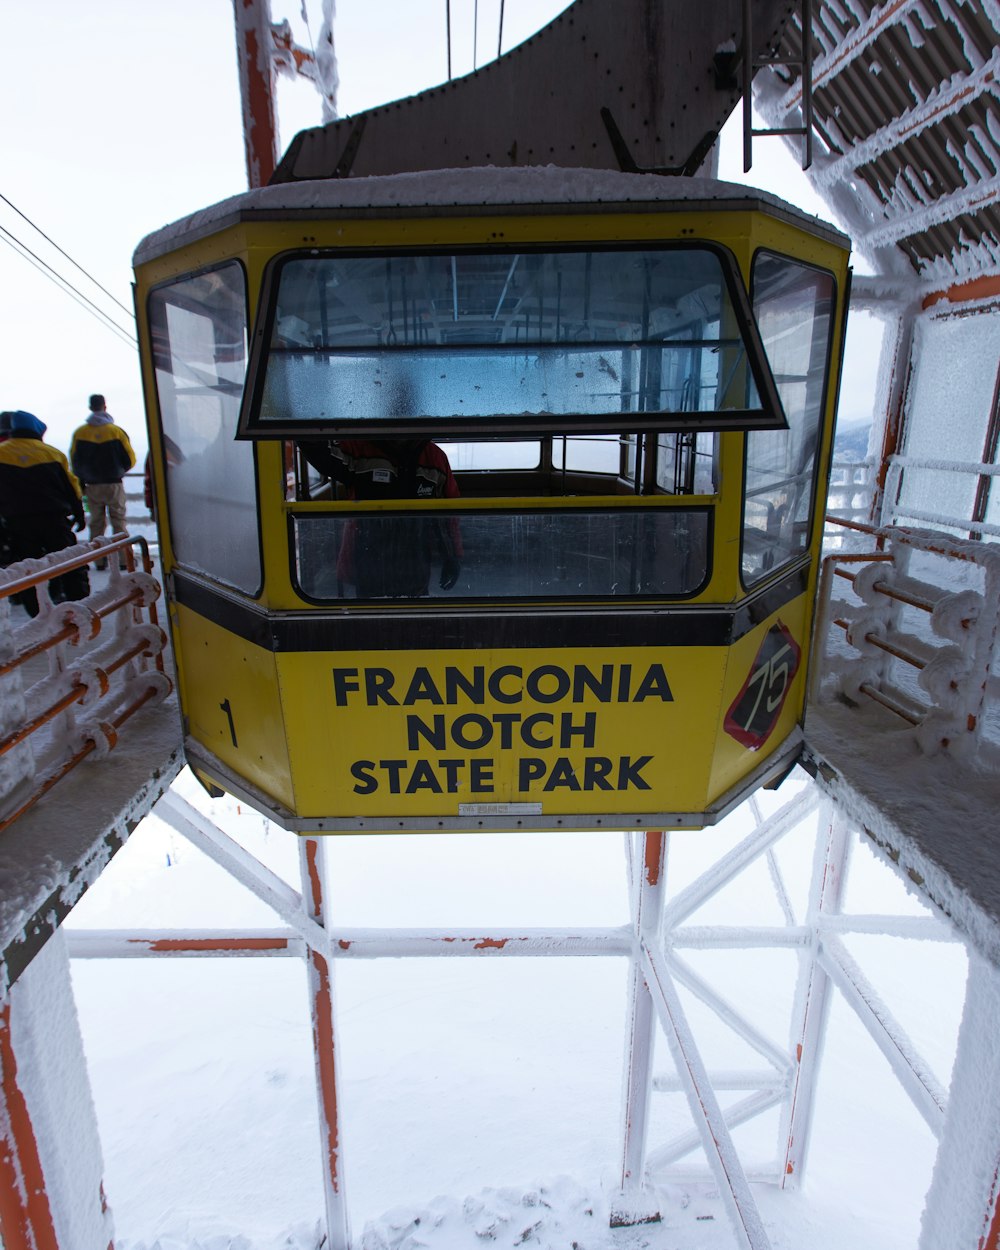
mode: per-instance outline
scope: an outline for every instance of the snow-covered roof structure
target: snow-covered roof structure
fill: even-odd
[[[812,128],[826,150],[815,155],[810,176],[817,190],[837,209],[859,248],[881,272],[917,275],[946,283],[999,271],[1000,260],[1000,9],[994,0],[895,0],[826,0],[813,7],[812,40]],[[796,16],[785,28],[778,59],[790,61],[755,78],[754,100],[771,128],[800,124],[804,82],[796,64],[803,52],[802,21]]]
[[[848,244],[847,237],[830,225],[763,190],[707,177],[662,176],[605,169],[567,168],[551,165],[515,168],[443,169],[347,179],[321,179],[278,184],[250,190],[198,211],[145,237],[134,251],[136,266],[240,221],[287,220],[291,217],[393,217],[403,211],[416,217],[488,212],[585,211],[589,206],[616,207],[625,212],[713,209],[766,212],[840,244]]]

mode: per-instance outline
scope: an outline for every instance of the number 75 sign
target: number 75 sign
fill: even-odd
[[[766,634],[744,684],[727,712],[724,723],[724,730],[749,750],[758,750],[766,741],[775,727],[794,677],[799,668],[801,651],[788,629],[778,620]]]

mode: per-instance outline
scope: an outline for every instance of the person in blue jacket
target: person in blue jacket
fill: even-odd
[[[72,517],[77,531],[83,531],[86,523],[79,484],[62,452],[42,442],[47,426],[29,411],[17,410],[0,415],[0,426],[9,425],[9,437],[0,443],[0,514],[8,547],[6,559],[13,563],[75,546],[77,541],[70,523]],[[53,602],[83,599],[89,592],[88,570],[84,567],[50,580],[49,595]],[[31,617],[37,615],[39,608],[35,590],[31,589],[12,597],[12,601],[23,605]]]

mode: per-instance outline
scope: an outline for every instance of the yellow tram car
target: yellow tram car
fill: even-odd
[[[536,168],[446,171],[282,184],[242,194],[147,237],[136,251],[137,306],[162,554],[188,761],[206,785],[238,795],[287,828],[310,833],[666,828],[710,825],[760,785],[776,782],[797,761],[849,282],[847,238],[766,192],[705,179]],[[432,448],[438,486],[402,472],[402,449]],[[362,492],[326,467],[348,461],[386,489]]]

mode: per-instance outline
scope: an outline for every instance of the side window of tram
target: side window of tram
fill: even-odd
[[[174,555],[179,562],[248,593],[256,592],[261,582],[253,445],[234,441],[247,364],[246,286],[242,266],[232,263],[157,288],[149,296],[149,314],[166,469],[168,518]]]
[[[742,569],[744,582],[750,585],[806,549],[809,541],[816,483],[816,461],[822,434],[835,289],[833,276],[777,255],[759,251],[753,263],[752,285],[754,313],[787,419],[787,431],[755,431],[746,435],[746,456]]]

